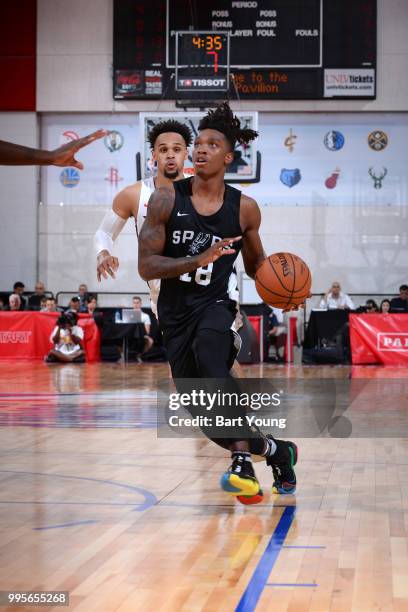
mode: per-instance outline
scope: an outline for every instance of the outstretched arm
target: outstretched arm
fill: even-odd
[[[259,229],[261,221],[261,215],[258,205],[255,200],[243,195],[241,197],[241,215],[240,213],[241,226],[243,229],[243,243],[242,254],[246,273],[249,277],[254,278],[257,269],[262,263],[266,257],[263,248],[259,234]]]
[[[113,245],[126,223],[130,216],[137,217],[141,188],[141,184],[137,183],[123,189],[114,199],[111,209],[105,215],[99,227],[94,236],[94,245],[97,258],[97,278],[99,282],[103,276],[106,280],[109,275],[115,279],[115,273],[119,266],[119,262],[118,258],[112,255]]]
[[[175,258],[163,256],[166,239],[166,225],[174,208],[175,194],[173,189],[161,188],[155,191],[150,198],[148,205],[148,212],[139,237],[139,249],[138,264],[140,276],[146,281],[154,279],[174,278],[187,272],[191,272],[216,260],[223,255],[235,254],[235,250],[228,246],[241,237],[223,239],[212,246],[201,254],[190,257]]]
[[[88,145],[94,141],[107,135],[109,131],[103,130],[99,130],[89,135],[74,141],[68,143],[52,151],[35,149],[11,143],[4,141],[0,141],[0,165],[54,165],[63,167],[68,166],[75,167],[81,170],[84,168],[83,164],[75,159],[75,154],[82,148]]]

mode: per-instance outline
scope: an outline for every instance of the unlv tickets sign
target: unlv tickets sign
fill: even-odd
[[[408,365],[408,314],[390,314],[386,315],[378,314],[352,314],[349,319],[350,325],[350,335],[353,364],[381,363],[385,365]]]

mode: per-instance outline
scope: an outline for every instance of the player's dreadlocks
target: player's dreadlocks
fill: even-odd
[[[170,119],[171,120],[162,121],[155,125],[150,131],[148,135],[148,139],[152,150],[153,149],[157,138],[163,133],[169,132],[173,132],[181,135],[185,142],[187,147],[189,147],[192,141],[192,134],[190,129],[184,124],[176,120]]]
[[[234,151],[236,143],[242,144],[246,144],[258,137],[258,132],[247,128],[241,130],[240,121],[233,113],[227,102],[224,102],[218,106],[215,110],[209,110],[207,114],[201,120],[198,127],[199,131],[206,129],[214,129],[224,134],[231,146],[232,151]]]

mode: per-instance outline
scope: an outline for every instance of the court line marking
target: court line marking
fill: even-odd
[[[265,587],[317,587],[320,586],[316,583],[270,583],[266,583]]]
[[[145,501],[138,504],[134,504],[134,511],[141,512],[148,509],[157,504],[158,501],[156,496],[152,492],[147,490],[147,489],[105,479],[100,479],[89,477],[66,475],[51,473],[33,472],[27,471],[5,470],[0,470],[0,474],[5,473],[35,476],[56,477],[56,478],[80,480],[91,482],[95,482],[99,484],[106,484],[126,489],[143,496]]]
[[[253,612],[255,609],[265,587],[268,579],[278,557],[285,539],[293,522],[296,510],[296,506],[286,506],[276,527],[260,560],[234,612]]]
[[[38,531],[61,528],[69,527],[87,524],[94,524],[99,522],[101,521],[95,520],[90,519],[88,520],[77,521],[73,522],[47,526],[39,527],[34,527],[33,530]]]
[[[311,545],[283,545],[282,548],[287,549],[324,549],[327,547],[318,545],[315,546]]]

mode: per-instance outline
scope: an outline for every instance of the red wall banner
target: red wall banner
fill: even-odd
[[[350,338],[353,364],[371,364],[380,363],[386,365],[403,365],[408,366],[408,315],[404,314],[350,314],[349,320],[350,328]]]
[[[52,347],[49,339],[60,313],[23,312],[0,312],[0,359],[43,359]],[[87,362],[100,361],[100,335],[99,330],[92,318],[88,316],[80,315],[78,323],[84,330],[84,345]]]

